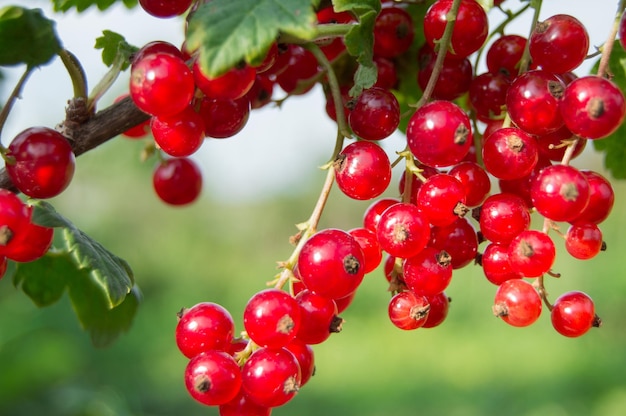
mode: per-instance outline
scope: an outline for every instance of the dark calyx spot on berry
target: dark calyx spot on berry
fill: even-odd
[[[493,314],[497,317],[501,317],[508,316],[509,310],[508,311],[508,307],[505,302],[500,302],[495,304],[492,308]]]
[[[532,245],[528,241],[524,240],[522,240],[519,246],[519,249],[523,257],[528,257],[528,258],[533,256],[534,254],[534,249]]]
[[[276,329],[277,332],[283,334],[289,334],[293,329],[295,324],[292,318],[289,314],[285,314],[284,316],[280,318],[277,324]]]
[[[543,33],[548,29],[550,25],[549,23],[544,21],[545,22],[537,22],[536,26],[535,27],[534,32],[539,34]]]
[[[575,201],[578,199],[579,195],[579,191],[576,185],[575,184],[570,182],[571,183],[566,183],[562,184],[559,190],[559,193],[562,198],[567,201]]]
[[[524,147],[524,144],[522,139],[516,135],[511,135],[507,136],[506,141],[507,146],[512,152],[517,153],[521,152]]]
[[[482,206],[480,206],[472,209],[472,215],[471,213],[472,218],[478,222],[480,221],[480,217],[482,208]]]
[[[182,307],[176,314],[176,315],[179,321],[189,309]]]
[[[198,375],[194,380],[194,388],[197,392],[202,393],[207,393],[211,388],[211,382],[207,375]]]
[[[336,172],[342,172],[343,169],[345,165],[346,156],[343,154],[339,154],[333,163],[334,168]]]
[[[453,139],[454,144],[460,145],[464,145],[467,141],[469,137],[470,131],[465,125],[461,123],[456,129],[454,135],[454,141]]]
[[[393,242],[397,243],[401,243],[405,241],[410,237],[410,233],[409,232],[403,224],[395,224],[393,228],[392,234],[393,238]]]
[[[344,320],[344,319],[336,315],[332,318],[329,328],[329,332],[332,333],[338,333],[342,331],[342,326],[345,321]]]
[[[601,247],[600,250],[602,251],[606,251],[607,249],[607,245],[606,241],[602,241]]]
[[[471,210],[466,205],[461,202],[458,202],[455,207],[453,211],[455,215],[459,217],[463,217]]]
[[[348,100],[345,104],[346,109],[347,109],[350,111],[352,111],[355,107],[358,100],[357,98],[355,98]]]
[[[6,225],[2,225],[1,227],[0,225],[0,246],[6,246],[11,240],[13,236],[13,233],[11,229]]]
[[[351,254],[344,258],[343,263],[344,270],[349,274],[354,275],[358,274],[359,271],[361,266],[359,261],[356,257]]]
[[[602,326],[602,319],[596,314],[595,313],[594,318],[592,324],[593,327],[598,328]]]
[[[563,96],[564,92],[565,89],[563,84],[559,82],[555,81],[549,81],[548,84],[548,89],[550,94],[555,98],[559,99]]]
[[[298,382],[296,377],[292,376],[285,380],[283,387],[283,392],[286,394],[296,393],[299,390],[300,386]]]
[[[420,306],[415,306],[411,308],[409,312],[409,316],[414,320],[419,321],[427,317],[428,314],[430,309],[430,304],[426,304],[428,305]]]
[[[403,39],[409,35],[410,33],[410,29],[408,25],[403,23],[396,27],[396,31],[395,31],[397,40],[398,39]]]
[[[477,253],[474,259],[474,264],[479,265],[477,266],[482,266],[483,254],[481,253]]]
[[[441,250],[436,256],[437,261],[440,266],[444,267],[448,267],[451,263],[452,258],[450,254],[444,250]]]
[[[601,117],[605,111],[605,105],[603,99],[596,97],[594,97],[589,100],[587,104],[586,109],[589,115],[592,119],[596,119]]]

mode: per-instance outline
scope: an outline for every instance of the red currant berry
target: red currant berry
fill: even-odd
[[[398,80],[396,66],[392,60],[378,56],[378,57],[375,56],[373,61],[376,66],[378,76],[374,87],[378,87],[389,90],[397,88]]]
[[[243,323],[246,331],[251,340],[262,347],[275,348],[281,348],[294,339],[301,325],[301,310],[296,300],[287,293],[278,289],[267,289],[257,293],[250,298],[244,310],[243,317]]]
[[[219,406],[219,416],[270,416],[271,412],[271,408],[259,405],[252,401],[241,388],[241,390],[234,399],[227,403]]]
[[[441,227],[436,226],[431,228],[431,236],[429,246],[448,252],[451,257],[451,265],[453,269],[459,269],[471,263],[476,257],[478,246],[478,241],[476,232],[471,224],[464,218],[458,218],[456,221],[449,225]]]
[[[28,208],[14,193],[2,188],[0,191],[0,256],[6,257],[6,253],[18,248],[25,239],[20,234],[24,234],[30,223],[30,212]]]
[[[382,249],[390,255],[395,257],[406,258],[414,256],[424,249],[428,242],[430,237],[430,229],[428,221],[426,217],[419,209],[416,205],[408,203],[398,203],[391,206],[384,211],[381,216],[377,228],[377,238]]]
[[[6,245],[2,251],[4,256],[14,261],[21,262],[28,262],[36,260],[44,256],[51,246],[53,241],[54,232],[53,228],[41,226],[33,223],[28,220],[22,227],[19,233],[11,237],[10,245]],[[31,214],[31,207],[28,207],[29,212],[28,217],[30,220]]]
[[[378,224],[381,216],[384,211],[391,206],[401,202],[397,199],[393,198],[383,198],[373,202],[366,210],[364,214],[363,223],[364,228],[366,228],[376,233]]]
[[[569,221],[578,217],[589,202],[589,185],[585,176],[577,169],[571,166],[559,164],[547,167],[537,174],[531,184],[530,193],[534,206],[540,214],[554,221]]]
[[[237,363],[233,357],[222,351],[208,351],[192,358],[186,367],[185,374],[185,386],[192,397],[200,403],[211,406],[224,404],[234,399],[241,387],[242,380],[241,371]]]
[[[153,173],[153,186],[156,193],[161,200],[171,205],[186,205],[195,201],[198,197],[202,188],[202,174],[197,164],[188,158],[171,158],[160,162],[156,167]]]
[[[160,18],[168,18],[181,15],[187,11],[191,5],[192,0],[139,0],[140,6],[148,13],[153,16]]]
[[[297,339],[307,344],[319,344],[328,339],[331,333],[336,332],[340,332],[341,328],[342,319],[337,317],[337,306],[333,299],[329,299],[314,293],[306,289],[296,295],[295,300],[299,306],[301,311],[301,324],[296,335]]]
[[[305,81],[315,76],[318,72],[318,62],[311,52],[299,45],[291,44],[288,47],[288,52],[285,54],[288,59],[283,71],[277,74],[276,79],[277,83],[286,93],[298,95],[308,92],[316,84],[312,83],[299,86],[299,81]]]
[[[530,225],[531,219],[530,213],[524,201],[517,195],[506,193],[500,193],[489,196],[482,205],[479,218],[480,230],[484,238],[492,242],[504,244],[508,243],[520,233],[528,229]]]
[[[301,372],[298,361],[291,352],[283,348],[277,349],[260,348],[253,353],[242,368],[242,387],[249,398],[258,404],[265,407],[275,407],[283,405],[293,398],[301,384]]]
[[[251,109],[258,109],[263,107],[270,103],[272,100],[274,85],[274,81],[270,78],[262,74],[257,74],[254,84],[246,96],[250,104]]]
[[[577,337],[583,335],[593,326],[599,326],[600,322],[595,313],[595,307],[593,301],[587,294],[577,291],[572,291],[559,296],[555,301],[554,306],[551,312],[551,319],[553,327],[562,335],[569,337]]]
[[[576,79],[567,86],[560,102],[560,112],[566,125],[572,133],[584,138],[595,139],[606,137],[611,134],[621,125],[626,113],[626,102],[620,89],[612,82],[604,78],[590,75]]]
[[[615,197],[613,189],[609,181],[597,172],[586,170],[580,171],[586,178],[589,185],[589,202],[580,214],[572,221],[575,222],[589,222],[597,224],[601,223],[607,218],[613,208]]]
[[[151,115],[158,116],[169,116],[180,112],[187,108],[195,93],[195,84],[191,71],[180,57],[174,56],[168,53],[159,52],[145,56],[143,59],[135,62],[132,67],[130,79],[130,95],[139,109]]]
[[[488,281],[496,285],[500,285],[508,280],[515,279],[520,279],[524,276],[520,273],[513,271],[509,262],[508,247],[497,243],[490,243],[485,249],[480,260],[484,274]]]
[[[417,205],[427,218],[430,224],[436,226],[446,226],[451,224],[457,219],[464,216],[469,210],[465,204],[465,188],[462,183],[452,176],[444,173],[429,177],[420,188],[417,194]]]
[[[358,98],[348,116],[348,120],[350,127],[357,136],[367,140],[380,140],[389,136],[397,129],[400,119],[400,109],[398,101],[392,92],[378,87],[373,87],[363,91]]]
[[[522,232],[511,241],[508,251],[509,257],[509,262],[513,271],[521,274],[526,277],[538,277],[548,272],[554,263],[556,252],[554,244],[552,240],[547,234],[540,231],[532,230],[527,230]]]
[[[201,116],[190,106],[181,112],[171,116],[159,117],[152,117],[150,125],[153,136],[156,143],[164,152],[173,157],[182,157],[189,156],[197,151],[201,146],[204,140],[204,124]]]
[[[440,325],[446,318],[448,314],[450,299],[445,293],[446,292],[442,292],[434,295],[426,296],[426,298],[430,306],[430,309],[426,321],[421,328],[432,328]]]
[[[292,353],[298,362],[301,370],[301,378],[300,387],[304,386],[310,379],[314,375],[315,367],[314,352],[311,346],[303,342],[296,338],[288,344],[285,348]]]
[[[529,50],[533,63],[552,73],[563,73],[574,70],[585,60],[589,50],[589,35],[581,22],[572,16],[563,14],[559,14],[550,17],[544,21],[537,23],[529,39]]]
[[[481,120],[488,120],[496,118],[501,118],[503,114],[503,109],[506,104],[506,97],[510,85],[508,79],[503,75],[499,73],[484,73],[477,76],[473,79],[469,88],[469,100],[472,107],[476,112],[477,117]]]
[[[455,178],[462,183],[465,189],[465,204],[469,207],[479,206],[485,199],[491,190],[491,184],[489,176],[483,168],[475,162],[465,161],[454,166],[448,173],[451,176]]]
[[[339,23],[344,24],[349,23],[354,21],[354,18],[352,14],[348,12],[343,12],[337,13],[332,6],[321,8],[317,13],[317,21],[321,24],[335,24]],[[317,42],[318,44],[329,61],[331,61],[338,57],[346,48],[342,37],[327,40],[326,39]]]
[[[373,48],[374,55],[389,58],[393,58],[407,51],[413,42],[414,34],[413,21],[410,14],[402,8],[396,7],[382,8],[376,19],[374,29],[374,44]]]
[[[348,145],[340,152],[335,161],[336,181],[340,190],[349,197],[358,200],[365,200],[374,198],[382,194],[387,188],[391,180],[392,173],[389,158],[383,149],[375,143],[363,141],[358,141]]]
[[[194,63],[192,70],[196,86],[209,98],[214,98],[226,100],[234,100],[243,97],[252,87],[254,83],[256,75],[255,69],[247,65],[236,66],[218,77],[210,77],[203,72],[197,59]]]
[[[469,117],[460,107],[450,101],[433,101],[421,107],[414,113],[409,121],[406,133],[408,145],[413,155],[423,164],[434,167],[450,166],[462,161],[469,151],[472,141],[472,134]]]
[[[451,49],[450,54],[460,58],[464,58],[475,52],[482,46],[486,39],[488,34],[488,19],[484,10],[480,4],[473,0],[462,0],[460,5],[451,39]],[[452,4],[452,0],[437,0],[428,10],[424,18],[424,33],[427,41],[434,50],[436,43],[443,35],[445,27],[448,22],[448,17]]]
[[[473,71],[471,62],[466,58],[460,59],[447,56],[444,60],[437,80],[432,93],[432,97],[437,100],[453,100],[468,92],[472,81]],[[435,67],[436,59],[436,54],[427,43],[423,45],[418,54],[419,70],[417,76],[418,84],[422,90],[425,90]]]
[[[8,146],[6,169],[8,175],[15,186],[24,194],[33,198],[50,198],[58,195],[67,188],[72,179],[75,169],[75,156],[67,139],[57,131],[44,127],[31,127],[18,134]]]
[[[486,56],[486,61],[488,69],[491,73],[499,73],[503,75],[510,81],[516,78],[519,73],[519,64],[523,54],[528,39],[518,35],[504,35],[495,40],[488,50]]]
[[[204,123],[204,132],[207,137],[219,139],[232,137],[244,128],[249,118],[250,110],[250,103],[247,97],[243,97],[235,100],[225,99],[211,99],[206,97],[202,99],[199,111]]]
[[[334,229],[326,229],[316,233],[305,242],[297,261],[300,278],[306,287],[317,294],[332,299],[337,299],[347,296],[356,290],[364,278],[364,260],[363,253],[357,241],[345,231]]]
[[[234,328],[233,318],[225,308],[218,304],[210,302],[202,302],[188,309],[182,309],[175,332],[176,342],[179,349],[186,357],[191,358],[205,352],[213,350],[228,351],[233,338]]]
[[[530,325],[536,321],[541,314],[542,306],[541,298],[533,286],[525,280],[514,279],[503,282],[498,288],[496,292],[493,310],[494,314],[510,325],[517,327],[524,327]]]
[[[538,137],[537,141],[539,152],[552,161],[561,161],[563,158],[569,144],[576,138],[565,125],[555,131]],[[575,145],[575,148],[570,158],[573,159],[580,155],[586,146],[587,140],[583,138],[579,138]]]
[[[423,326],[427,319],[430,307],[426,296],[416,295],[410,291],[403,291],[393,296],[388,305],[388,315],[393,325],[402,330],[413,330]]]
[[[507,180],[520,178],[530,174],[537,163],[538,159],[538,146],[534,137],[517,128],[510,127],[497,130],[491,134],[484,140],[482,152],[483,160],[487,171],[497,178]]]
[[[425,295],[434,295],[443,292],[448,286],[452,277],[451,256],[445,251],[431,247],[427,247],[418,254],[405,260],[403,266],[403,273],[404,281],[409,289],[416,294]]]
[[[382,250],[376,236],[375,232],[367,228],[356,228],[348,231],[349,234],[357,241],[363,252],[365,262],[364,263],[364,272],[365,274],[369,273],[377,268],[381,262],[382,258]]]
[[[603,244],[602,233],[596,224],[590,223],[577,222],[569,227],[565,237],[565,245],[567,252],[575,258],[583,260],[589,259],[594,257],[601,251]]]

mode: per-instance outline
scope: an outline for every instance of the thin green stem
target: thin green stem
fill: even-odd
[[[296,246],[287,261],[279,263],[283,269],[271,284],[276,288],[281,288],[294,277],[293,270],[296,264],[299,255],[305,243],[311,236],[317,232],[317,228],[334,183],[335,175],[335,167],[331,165],[327,170],[327,175],[316,204],[308,220],[299,226],[300,230]]]
[[[33,70],[33,67],[28,66],[22,75],[8,98],[5,105],[0,112],[0,137],[5,124],[9,114],[12,109],[15,102],[20,96],[22,90],[29,77]],[[6,148],[0,143],[0,152],[4,159],[6,152]]]
[[[88,111],[93,111],[98,101],[108,90],[111,87],[122,71],[122,68],[125,62],[125,58],[122,54],[118,54],[115,59],[109,70],[92,90],[88,98],[87,105]]]
[[[613,47],[617,34],[619,27],[620,20],[626,4],[625,0],[619,0],[617,11],[611,29],[607,38],[602,48],[602,55],[599,64],[597,74],[598,76],[603,77],[607,75],[609,68],[609,62]]]
[[[540,14],[543,0],[534,0],[529,3],[534,10],[531,26],[529,34],[527,38],[529,39],[534,31],[539,19]],[[529,47],[530,42],[526,42],[526,44],[519,66],[519,74],[523,73],[527,71],[531,60],[530,54]]]
[[[436,58],[432,73],[420,99],[414,106],[415,108],[419,108],[430,100],[444,63],[445,56],[449,47],[450,47],[453,30],[461,3],[461,0],[453,0],[450,10],[447,15],[447,23],[443,34],[438,43],[437,59]]]
[[[88,89],[87,78],[83,68],[76,56],[66,49],[62,49],[58,54],[66,69],[71,79],[74,93],[74,98],[86,98],[88,94]]]

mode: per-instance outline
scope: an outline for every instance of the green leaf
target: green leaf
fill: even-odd
[[[190,19],[186,35],[186,45],[190,50],[199,52],[199,63],[202,70],[211,78],[224,73],[242,61],[255,62],[264,56],[281,32],[305,40],[312,39],[316,33],[315,27],[316,19],[311,0],[214,0],[200,6]]]
[[[90,7],[95,6],[102,11],[107,9],[118,2],[124,4],[128,9],[136,6],[139,0],[53,0],[54,10],[64,12],[73,9],[79,12],[84,11]]]
[[[83,328],[90,333],[92,343],[98,347],[103,347],[108,345],[116,339],[122,332],[126,332],[130,327],[142,296],[138,288],[135,285],[121,303],[113,308],[109,308],[109,302],[98,287],[92,284],[86,273],[82,272],[71,276],[69,280],[69,296],[74,310]]]
[[[129,44],[128,44],[123,36],[115,32],[104,30],[103,36],[96,38],[95,49],[102,49],[102,59],[104,64],[110,67],[116,62],[121,59],[123,63],[121,66],[121,70],[125,70],[130,64],[132,55],[139,49]]]
[[[61,43],[56,34],[54,21],[47,19],[40,9],[27,9],[15,6],[9,6],[0,9],[0,65],[5,66],[24,64],[31,66],[39,66],[47,63],[61,50]]]
[[[56,212],[50,204],[44,201],[34,201],[33,221],[39,225],[62,228],[65,246],[77,268],[87,273],[92,284],[100,290],[107,306],[110,309],[122,303],[133,286],[133,273],[127,262],[113,254],[96,241],[81,231],[68,220]]]
[[[49,252],[41,258],[36,261],[25,263],[17,263],[15,273],[13,277],[13,282],[15,286],[22,289],[38,307],[43,307],[51,305],[60,299],[64,292],[68,281],[68,276],[76,272],[76,267],[68,256],[59,255],[58,253]]]
[[[614,178],[621,179],[626,179],[626,123],[622,123],[618,129],[611,135],[602,139],[592,140],[594,148],[598,151],[604,154],[604,164]],[[609,62],[609,73],[613,74],[612,80],[626,96],[626,52],[620,45],[619,41],[615,41]],[[592,69],[592,73],[596,73],[599,65],[599,60]]]

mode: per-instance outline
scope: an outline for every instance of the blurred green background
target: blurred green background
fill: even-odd
[[[316,171],[307,184],[254,202],[238,203],[216,202],[207,188],[202,200],[189,208],[176,209],[163,205],[153,194],[151,186],[152,162],[140,163],[137,158],[143,143],[119,138],[78,159],[77,174],[70,188],[53,202],[57,210],[131,264],[145,297],[131,330],[106,349],[94,349],[73,314],[67,295],[54,306],[40,310],[7,279],[0,280],[0,416],[217,415],[217,410],[194,403],[185,390],[182,376],[187,361],[177,350],[173,337],[178,309],[203,301],[218,301],[230,310],[241,330],[241,314],[248,298],[276,274],[276,261],[287,258],[291,250],[287,238],[296,231],[292,225],[307,219],[325,174]],[[581,262],[567,257],[561,241],[555,270],[563,274],[560,279],[548,278],[546,285],[553,299],[566,290],[583,290],[593,297],[604,325],[580,338],[566,339],[552,330],[547,312],[531,328],[512,328],[490,314],[495,288],[475,265],[456,272],[447,294],[453,299],[448,319],[438,328],[405,332],[390,325],[386,311],[389,295],[380,269],[365,278],[352,306],[344,314],[344,330],[315,348],[317,373],[289,405],[274,410],[273,415],[553,415],[626,415],[626,281],[624,267],[626,216],[626,182],[616,182],[617,201],[612,216],[602,227],[609,249],[594,260]],[[360,225],[363,211],[370,203],[350,201],[334,189],[321,226],[349,229]],[[584,166],[597,163],[593,157]]]

